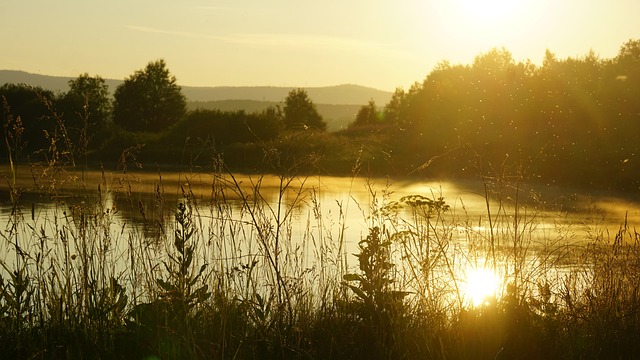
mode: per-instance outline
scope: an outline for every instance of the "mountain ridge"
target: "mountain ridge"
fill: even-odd
[[[188,101],[202,102],[228,100],[250,100],[272,102],[283,102],[290,91],[298,87],[254,86],[215,86],[207,87],[185,86],[181,85],[182,91]],[[320,104],[353,105],[366,105],[371,99],[379,106],[386,104],[391,99],[392,93],[385,91],[354,84],[342,84],[333,86],[317,87],[299,87],[305,90],[313,102]],[[37,74],[19,70],[0,70],[0,85],[8,83],[22,83],[33,86],[38,86],[56,92],[68,92],[68,82],[75,77],[56,76]],[[105,79],[106,84],[111,93],[125,80]]]

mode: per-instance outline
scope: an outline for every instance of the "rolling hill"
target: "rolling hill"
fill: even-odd
[[[182,90],[188,102],[188,109],[216,109],[224,111],[230,111],[243,110],[249,112],[261,111],[269,106],[282,105],[287,95],[295,87],[272,87],[268,86],[240,87],[221,86],[217,87],[200,87],[182,86]],[[359,108],[372,100],[379,106],[384,106],[390,99],[393,93],[362,86],[349,84],[324,87],[310,87],[304,88],[311,99],[317,106],[319,112],[327,122],[329,130],[338,130],[345,127],[354,120]],[[35,74],[22,71],[8,70],[0,70],[0,86],[6,83],[23,84],[40,87],[56,92],[68,92],[68,82],[75,78]],[[113,92],[123,80],[105,79],[110,91]]]
[[[188,101],[197,101],[201,102],[227,100],[248,100],[274,102],[282,102],[294,87],[282,87],[260,86],[251,87],[245,86],[232,87],[228,86],[208,87],[200,87],[182,86],[182,90]],[[304,87],[310,98],[318,104],[353,105],[365,105],[371,99],[380,105],[386,104],[393,93],[357,85],[346,84],[342,85],[323,87]],[[68,88],[68,81],[74,78],[34,74],[21,71],[9,70],[0,70],[0,85],[7,83],[23,83],[28,85],[37,86],[57,92],[66,92]],[[114,91],[117,86],[123,82],[123,80],[105,79],[110,91]]]

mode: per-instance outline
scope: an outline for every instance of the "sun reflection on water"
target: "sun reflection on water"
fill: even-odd
[[[489,305],[491,301],[496,299],[501,285],[501,279],[493,270],[485,268],[469,268],[466,272],[464,287],[464,294],[465,300],[474,307],[478,307],[484,305]]]

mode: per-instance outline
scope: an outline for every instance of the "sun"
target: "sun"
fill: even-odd
[[[479,24],[488,25],[495,25],[512,20],[517,14],[520,1],[508,0],[455,0],[460,14],[469,21]]]
[[[435,25],[429,25],[429,29],[437,28],[440,36],[447,39],[452,44],[452,52],[466,56],[477,55],[479,50],[484,51],[494,47],[516,47],[521,49],[525,48],[540,35],[541,31],[547,31],[540,28],[538,19],[542,16],[547,16],[550,8],[550,0],[449,0],[437,2],[434,8],[438,15]]]
[[[500,284],[500,279],[492,270],[483,268],[471,268],[466,272],[465,291],[464,290],[465,300],[470,302],[474,307],[478,307],[482,305],[487,305],[490,301],[496,297]]]
[[[442,38],[446,38],[452,45],[451,51],[461,57],[467,58],[494,47],[503,47],[525,49],[541,32],[537,19],[548,11],[548,0],[446,0],[438,3],[436,10],[438,15],[437,23],[433,26],[439,30],[439,34]]]

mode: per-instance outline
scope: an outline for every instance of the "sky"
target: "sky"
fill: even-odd
[[[560,58],[585,56],[591,49],[602,58],[613,58],[626,41],[640,39],[640,0],[435,0],[179,0],[3,0],[0,4],[0,31],[2,35],[0,70],[18,70],[47,75],[75,77],[83,73],[121,80],[144,68],[151,61],[163,58],[181,86],[282,86],[307,87],[355,84],[391,91],[399,87],[407,89],[412,83],[423,80],[438,63],[471,64],[475,57],[494,48],[507,48],[517,61],[541,62],[547,49]]]

